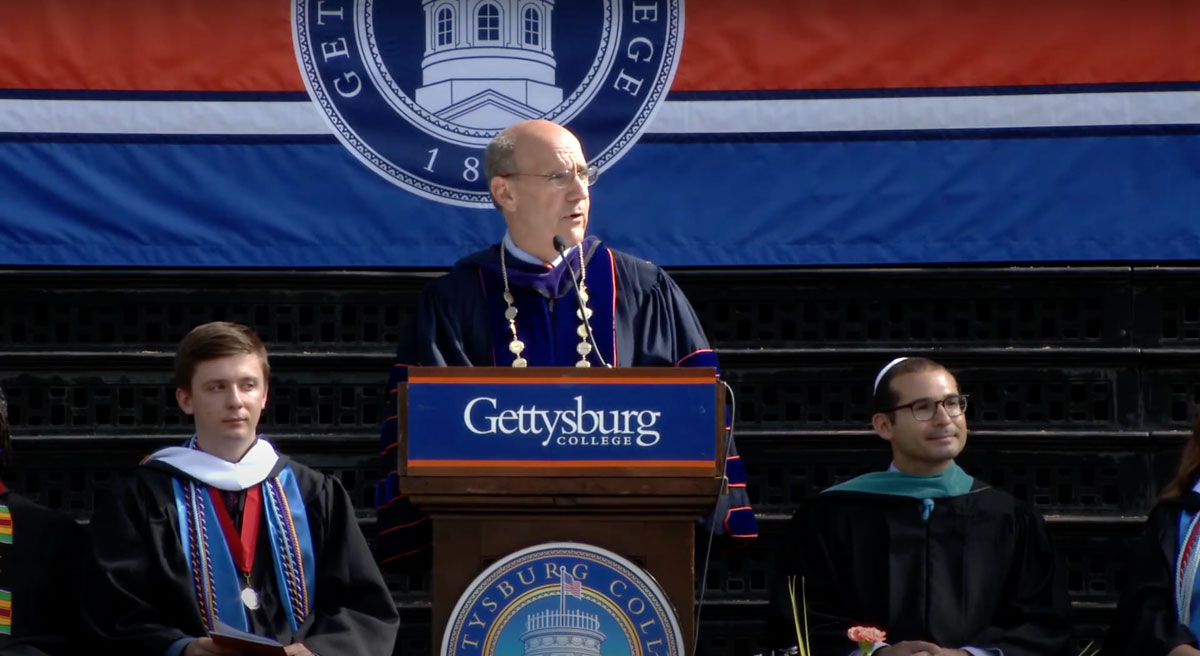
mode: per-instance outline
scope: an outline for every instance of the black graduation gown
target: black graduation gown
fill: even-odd
[[[74,643],[79,627],[79,601],[78,592],[80,565],[87,553],[84,530],[69,517],[39,505],[6,489],[0,496],[0,502],[8,507],[13,520],[13,540],[11,544],[0,544],[0,588],[12,594],[12,631],[10,635],[0,635],[0,654],[64,654],[76,653]]]
[[[583,252],[594,336],[605,362],[616,367],[674,366],[719,367],[696,314],[682,291],[664,270],[650,262],[606,247],[596,237],[589,237],[566,259],[572,270],[578,271],[578,253]],[[389,399],[393,399],[400,369],[407,366],[510,366],[515,356],[507,350],[512,335],[504,318],[503,281],[499,266],[501,245],[496,245],[460,260],[450,272],[428,284],[398,348],[396,369],[389,383]],[[506,265],[516,308],[518,336],[525,342],[528,366],[573,366],[578,359],[578,296],[564,266],[551,270],[507,256]],[[380,531],[377,549],[380,562],[393,568],[420,571],[428,567],[431,523],[400,491],[396,475],[396,429],[394,417],[384,423],[381,433],[381,481],[376,497]],[[733,444],[727,466],[728,493],[720,496],[716,509],[704,521],[716,523],[716,533],[737,538],[755,538],[758,529],[745,492],[746,472]]]
[[[615,366],[674,366],[691,353],[710,348],[701,325],[686,297],[665,271],[650,262],[607,248],[592,238],[583,244],[588,272],[589,306],[594,310],[592,329],[607,362]],[[411,328],[403,335],[396,358],[400,363],[420,366],[510,366],[513,356],[506,350],[511,337],[504,319],[503,282],[498,270],[499,244],[461,260],[449,273],[431,282],[422,294]],[[522,285],[522,274],[544,274],[546,269],[507,257],[511,287],[519,313],[516,320],[519,335],[527,345],[525,355],[531,366],[573,366],[579,357],[574,350],[580,340],[576,333],[578,300],[570,279],[563,275],[552,281],[541,281],[553,288],[541,290]],[[613,294],[601,284],[616,276],[616,318],[603,306],[612,303]],[[533,351],[548,343],[553,344],[543,358]],[[611,356],[615,325],[616,363]]]
[[[812,648],[815,654],[843,656],[854,648],[845,631],[852,625],[869,625],[886,631],[888,643],[922,639],[949,648],[973,647],[1002,649],[1004,656],[1056,656],[1064,653],[1070,636],[1066,587],[1056,573],[1056,556],[1039,514],[1008,494],[976,481],[973,490],[961,496],[937,499],[927,522],[922,520],[920,499],[855,492],[822,493],[796,512],[788,544],[795,550],[793,560],[783,566],[777,586],[774,642],[779,646],[796,643],[785,587],[787,574],[801,574],[806,582]]]
[[[97,510],[91,526],[95,560],[87,591],[89,623],[108,653],[161,656],[170,644],[185,636],[200,637],[208,634],[187,571],[186,557],[181,542],[171,474],[153,464],[142,466],[117,484],[110,499]],[[390,594],[358,526],[350,500],[339,481],[280,456],[280,461],[291,465],[308,514],[316,565],[313,611],[294,635],[280,603],[265,518],[261,527],[250,584],[258,591],[262,608],[251,612],[251,632],[271,637],[284,644],[300,642],[321,655],[391,655],[398,627],[398,616]]]
[[[1163,656],[1176,646],[1183,644],[1198,645],[1197,638],[1188,627],[1177,622],[1174,597],[1175,567],[1179,552],[1179,518],[1183,510],[1200,512],[1200,494],[1191,491],[1182,497],[1162,501],[1152,510],[1141,538],[1132,550],[1127,586],[1123,592],[1113,621],[1103,643],[1102,656]]]

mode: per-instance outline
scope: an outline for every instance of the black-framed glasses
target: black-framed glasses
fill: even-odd
[[[573,181],[577,181],[589,187],[593,185],[598,177],[599,171],[594,165],[585,168],[567,169],[547,174],[525,173],[516,172],[502,175],[501,177],[523,176],[530,177],[539,177],[545,179],[554,187],[560,189],[567,189]]]
[[[910,410],[914,418],[919,421],[927,421],[933,418],[940,403],[945,410],[947,415],[951,417],[961,416],[965,413],[968,403],[968,396],[963,394],[951,394],[940,400],[928,398],[919,399],[910,403],[896,406],[886,411],[891,412],[906,408]]]

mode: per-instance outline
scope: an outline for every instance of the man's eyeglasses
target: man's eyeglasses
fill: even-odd
[[[896,406],[885,412],[892,412],[906,408],[910,410],[914,418],[919,421],[926,421],[932,419],[936,413],[937,407],[941,403],[948,416],[953,417],[963,415],[968,405],[968,395],[957,394],[948,396],[940,400],[927,398],[919,399],[910,403]]]
[[[567,189],[575,180],[587,186],[592,186],[598,177],[599,172],[597,167],[591,166],[586,168],[573,169],[566,169],[550,174],[516,173],[505,174],[500,177],[524,176],[529,177],[539,177],[545,179],[554,187],[560,189]]]

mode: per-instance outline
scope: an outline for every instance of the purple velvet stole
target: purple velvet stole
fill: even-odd
[[[616,305],[617,283],[612,253],[595,237],[588,237],[555,267],[533,265],[506,254],[505,260],[510,288],[518,313],[515,321],[518,338],[526,344],[523,354],[530,366],[573,366],[580,358],[577,348],[581,340],[577,332],[580,323],[577,312],[580,305],[568,271],[568,266],[578,277],[581,254],[587,268],[585,287],[589,295],[588,307],[593,311],[590,323],[598,348],[606,363],[616,365]],[[508,348],[513,336],[504,315],[507,305],[503,298],[504,287],[499,256],[500,245],[487,251],[472,262],[478,266],[480,283],[487,307],[494,362],[496,366],[511,366],[515,356]],[[594,353],[587,357],[593,366],[601,366]]]

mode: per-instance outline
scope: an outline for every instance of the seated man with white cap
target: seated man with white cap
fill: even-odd
[[[874,656],[950,655],[963,656],[1051,656],[1065,653],[1070,635],[1065,585],[1057,574],[1055,553],[1038,511],[968,474],[954,461],[967,443],[966,396],[960,393],[955,377],[936,361],[917,357],[892,360],[875,379],[873,430],[891,446],[892,463],[888,470],[866,474],[826,489],[798,510],[793,520],[791,547],[797,550],[785,565],[787,573],[804,579],[813,654],[857,654],[845,633],[853,625],[873,626],[886,632],[888,642],[874,644]],[[786,595],[779,595],[781,613],[790,619],[792,611]]]

